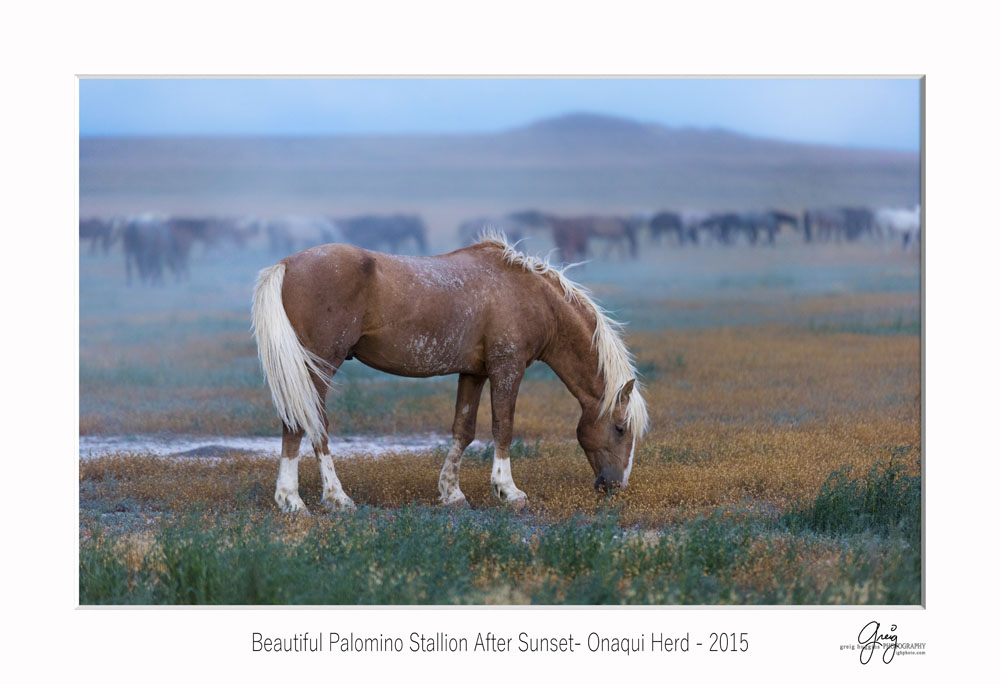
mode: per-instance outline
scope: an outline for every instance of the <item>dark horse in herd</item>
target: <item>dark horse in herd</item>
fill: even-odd
[[[638,257],[638,234],[641,224],[630,218],[606,215],[559,216],[535,210],[523,210],[499,216],[477,218],[464,221],[459,225],[458,233],[460,242],[464,245],[474,244],[484,229],[502,232],[511,242],[516,243],[535,231],[549,231],[554,245],[562,262],[569,263],[585,260],[589,257],[591,241],[596,239],[606,244],[605,257],[617,249],[621,255],[633,258]]]
[[[142,282],[153,284],[163,283],[165,271],[171,271],[178,281],[189,277],[189,259],[193,246],[199,242],[210,248],[215,247],[226,241],[238,246],[244,246],[250,231],[239,222],[225,219],[207,218],[171,217],[150,213],[118,220],[125,257],[126,282],[131,284],[134,270]]]

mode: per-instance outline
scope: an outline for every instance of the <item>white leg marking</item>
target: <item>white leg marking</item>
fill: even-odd
[[[500,458],[501,450],[497,448],[494,455],[491,477],[491,488],[495,496],[501,500],[509,502],[524,502],[527,498],[526,494],[515,486],[511,473],[509,454],[504,454],[504,457]]]
[[[459,488],[459,472],[462,454],[464,450],[453,440],[439,478],[440,503],[447,505],[465,502],[466,498]]]
[[[328,509],[354,511],[356,507],[352,500],[344,491],[335,470],[332,458],[329,453],[318,452],[319,463],[323,486],[323,492],[321,501]]]
[[[298,470],[299,456],[290,459],[282,457],[280,462],[275,494],[275,500],[281,512],[290,513],[303,512],[308,516],[308,512],[298,493]]]

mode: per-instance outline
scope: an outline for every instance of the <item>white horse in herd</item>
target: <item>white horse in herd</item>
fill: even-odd
[[[908,251],[912,248],[919,246],[921,226],[921,209],[920,204],[910,208],[887,208],[878,210],[875,214],[874,220],[876,228],[889,244],[901,239],[903,249]]]

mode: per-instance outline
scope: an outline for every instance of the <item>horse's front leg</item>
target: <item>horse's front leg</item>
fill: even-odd
[[[459,486],[459,473],[462,456],[467,447],[475,437],[477,414],[482,390],[486,377],[480,377],[464,374],[460,374],[453,427],[453,440],[439,478],[440,503],[448,505],[466,503],[466,499]]]
[[[491,475],[491,488],[495,496],[501,500],[519,505],[526,501],[526,494],[515,485],[511,475],[510,460],[510,448],[517,393],[524,371],[523,366],[516,369],[506,369],[490,374],[492,414],[492,430],[495,449]]]

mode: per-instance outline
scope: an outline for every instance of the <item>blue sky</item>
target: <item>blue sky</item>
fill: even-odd
[[[80,84],[80,136],[189,135],[309,135],[490,132],[512,128],[541,118],[582,111],[614,115],[676,127],[723,128],[755,136],[813,143],[907,150],[919,150],[920,86],[917,79],[81,79]]]

